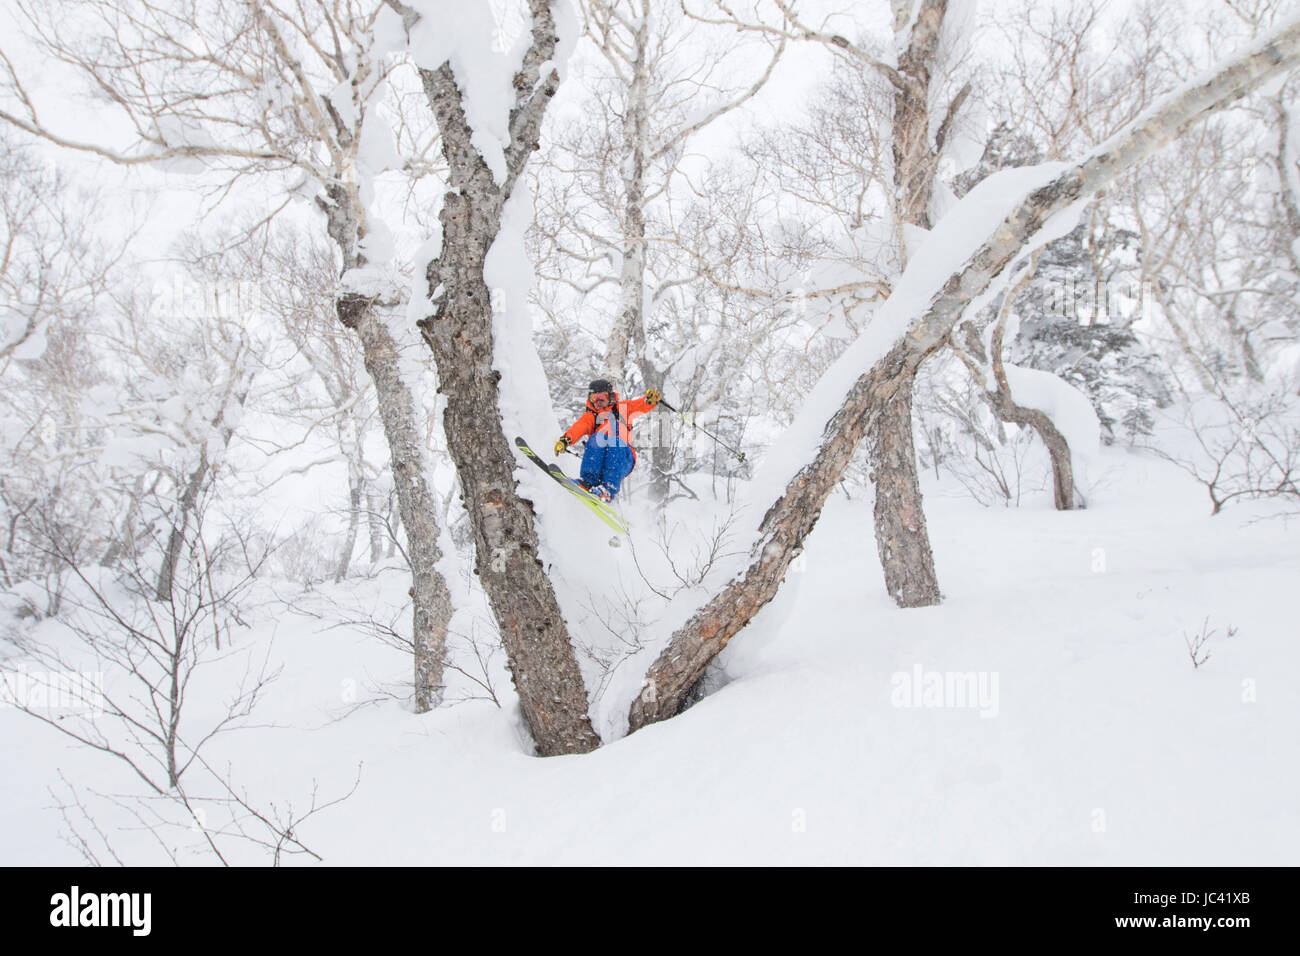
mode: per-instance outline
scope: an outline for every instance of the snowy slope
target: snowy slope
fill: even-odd
[[[328,864],[559,863],[1294,864],[1300,853],[1300,811],[1295,802],[1300,692],[1287,676],[1300,666],[1291,601],[1300,561],[1293,528],[1245,507],[1211,519],[1196,487],[1163,463],[1107,450],[1101,458],[1110,471],[1087,512],[983,509],[936,486],[926,490],[944,604],[906,612],[891,606],[880,581],[867,503],[834,497],[782,593],[723,655],[725,686],[681,717],[641,731],[588,756],[542,759],[529,757],[510,709],[475,700],[420,717],[372,688],[407,677],[404,657],[352,629],[330,629],[288,613],[255,632],[285,662],[285,673],[260,718],[279,727],[243,730],[218,744],[250,793],[305,807],[314,784],[323,800],[347,791],[361,769],[355,795],[312,819],[299,832]],[[88,793],[128,792],[132,782],[108,759],[76,749],[28,717],[0,710],[6,792],[0,807],[0,863],[77,863],[47,788],[60,792],[59,769],[77,784],[103,824],[114,810]],[[932,676],[975,674],[986,696],[928,707],[923,684]],[[112,838],[127,862],[158,861],[155,837],[138,830]],[[1202,667],[1193,668],[1183,640],[1208,618],[1219,632]],[[406,585],[396,576],[348,587],[382,603]],[[195,846],[195,832],[159,831],[177,845]],[[359,708],[339,702],[347,687],[357,688]]]

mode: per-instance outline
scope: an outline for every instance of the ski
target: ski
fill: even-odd
[[[621,518],[611,505],[585,490],[574,480],[568,477],[556,464],[546,462],[531,449],[522,437],[515,437],[515,444],[525,456],[581,501],[606,524],[620,534],[627,534],[628,530]]]

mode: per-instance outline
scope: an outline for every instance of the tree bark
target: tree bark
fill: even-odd
[[[363,468],[361,460],[361,448],[355,423],[347,420],[340,422],[338,427],[340,447],[345,450],[348,472],[347,476],[349,495],[348,525],[344,542],[340,550],[334,577],[335,584],[341,581],[347,576],[358,536],[361,517],[363,490]]]
[[[874,419],[871,434],[870,457],[875,493],[874,517],[877,545],[887,591],[900,607],[910,608],[939,604],[940,595],[922,502],[913,436],[912,399],[915,373],[902,366],[898,377],[881,396],[889,396]]]
[[[625,109],[621,163],[623,186],[623,232],[622,265],[619,279],[621,312],[612,327],[607,340],[604,367],[604,375],[616,384],[623,382],[632,342],[639,336],[644,343],[644,298],[646,261],[645,186],[648,122],[646,98],[649,80],[647,59],[648,3],[633,35],[634,49],[631,65],[631,77]]]
[[[906,79],[905,89],[895,89],[892,131],[892,150],[899,221],[926,229],[931,227],[930,207],[939,157],[930,143],[928,102],[933,68],[947,7],[947,0],[921,0],[921,7],[909,38],[908,47],[899,55],[898,70]],[[906,257],[905,245],[900,236],[900,249]]]
[[[416,424],[416,401],[402,373],[399,347],[377,310],[381,305],[376,299],[343,290],[334,301],[338,322],[358,335],[364,364],[376,390],[376,403],[387,442],[400,517],[405,530],[411,574],[413,664],[415,712],[425,713],[440,704],[444,687],[447,628],[452,612],[449,588],[437,566],[443,557],[438,541],[437,502],[428,484],[421,434]],[[325,185],[328,202],[318,201],[327,218],[327,232],[341,253],[342,274],[367,264],[359,243],[366,235],[365,207],[356,181],[343,180]],[[338,139],[346,146],[352,143],[352,131],[341,119],[336,122]],[[361,488],[349,489],[355,498]]]
[[[912,405],[915,371],[900,365],[898,380],[888,385],[893,397],[873,420],[869,441],[876,497],[874,510],[875,534],[887,591],[902,608],[939,604],[940,592],[925,520],[913,434]],[[900,262],[906,265],[908,255],[903,225],[931,229],[930,209],[939,157],[929,138],[929,99],[932,74],[948,0],[924,0],[897,64],[905,83],[895,88],[892,145]],[[895,8],[896,22],[906,25],[900,8]],[[961,105],[956,99],[950,113]]]
[[[207,479],[209,468],[206,445],[200,448],[200,461],[188,477],[178,504],[178,513],[172,524],[160,568],[155,595],[156,601],[165,602],[171,599],[175,573],[183,550],[190,517],[198,507],[198,501]]]
[[[437,566],[443,556],[438,544],[439,532],[436,502],[425,473],[425,458],[416,421],[415,400],[401,373],[398,346],[376,310],[376,303],[371,299],[345,293],[335,302],[340,323],[356,333],[362,345],[365,365],[375,385],[377,405],[390,452],[390,461],[402,523],[405,528],[412,578],[415,703],[417,712],[425,712],[440,704],[444,681],[446,632],[452,611],[449,589]]]
[[[995,389],[988,395],[997,415],[1002,421],[1034,429],[1048,450],[1053,474],[1054,508],[1059,511],[1074,510],[1075,498],[1071,453],[1067,440],[1047,414],[1039,410],[1019,405],[1015,401],[1006,377],[1002,354],[1004,326],[1000,321],[993,331],[990,345]]]
[[[507,175],[500,184],[471,141],[472,131],[466,119],[456,76],[450,65],[420,72],[424,90],[439,125],[442,147],[450,169],[449,187],[441,210],[442,252],[426,269],[429,293],[436,312],[418,323],[437,364],[441,393],[447,397],[443,424],[473,530],[476,549],[475,568],[497,621],[523,714],[541,755],[580,753],[595,749],[600,742],[590,723],[586,690],[558,601],[540,560],[532,505],[518,496],[514,477],[515,455],[502,430],[490,294],[483,274],[487,254],[499,231],[503,207],[539,138],[541,118],[559,83],[556,71],[540,77],[540,66],[553,58],[557,35],[547,0],[531,0],[533,43],[514,82],[518,100],[510,116],[511,140],[505,152]]]
[[[1244,96],[1275,72],[1300,64],[1300,22],[1295,22],[1265,43],[1230,62],[1208,79],[1169,98],[1081,162],[1029,193],[933,296],[926,307],[882,358],[859,378],[825,428],[817,455],[788,482],[781,498],[771,506],[759,526],[746,571],[704,605],[674,635],[647,672],[644,689],[629,709],[629,732],[674,714],[687,692],[715,656],[774,595],[856,447],[882,410],[898,398],[897,383],[944,344],[967,308],[1011,262],[1025,254],[1049,218],[1099,190],[1203,118]]]

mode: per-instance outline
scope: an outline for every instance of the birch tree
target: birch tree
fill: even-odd
[[[682,14],[677,0],[585,0],[580,4],[585,32],[600,57],[580,119],[555,124],[555,140],[546,150],[547,165],[538,179],[551,194],[540,203],[537,229],[543,252],[582,294],[577,308],[594,303],[599,325],[608,328],[599,373],[616,384],[639,380],[642,387],[661,390],[680,352],[676,336],[669,343],[667,296],[699,274],[700,264],[678,253],[680,216],[667,211],[693,139],[756,95],[770,78],[784,48],[784,39],[754,40],[737,50],[734,37],[717,30],[702,31]],[[672,447],[658,441],[650,446],[651,495],[660,502],[666,497],[672,462]]]
[[[288,184],[309,192],[325,217],[325,232],[335,245],[340,277],[335,306],[338,321],[357,336],[376,391],[411,561],[417,710],[427,710],[439,701],[451,598],[441,573],[436,501],[430,490],[413,394],[400,365],[400,344],[388,326],[383,310],[398,304],[393,288],[373,278],[392,255],[391,234],[366,206],[371,181],[387,164],[400,165],[377,113],[391,67],[376,36],[383,4],[364,0],[291,9],[269,0],[234,5],[217,0],[133,1],[109,5],[83,0],[45,4],[20,0],[18,7],[42,53],[78,72],[134,132],[135,146],[125,150],[81,139],[45,120],[34,96],[7,57],[3,58],[10,104],[0,111],[1,120],[62,147],[89,153],[122,166],[165,165],[210,174],[230,187],[248,175],[268,173],[297,178]],[[412,145],[406,164],[414,171],[426,169],[431,140]],[[286,190],[284,202],[270,214],[287,207],[295,193]]]
[[[371,564],[379,561],[385,549],[387,517],[380,499],[388,497],[378,486],[379,470],[365,451],[378,423],[373,383],[365,369],[361,343],[353,333],[338,322],[335,305],[337,270],[332,247],[325,238],[286,220],[209,236],[197,236],[185,253],[216,288],[234,288],[282,333],[291,352],[281,360],[290,373],[276,395],[277,413],[310,433],[322,428],[333,434],[337,452],[332,460],[342,464],[346,478],[346,530],[328,575],[337,583],[347,576],[364,525],[368,533]],[[262,439],[268,456],[300,445],[304,439],[296,435],[285,439]],[[295,467],[296,472],[327,463],[322,460]]]
[[[586,690],[555,591],[538,557],[538,540],[531,503],[519,497],[514,477],[515,455],[504,434],[492,292],[486,276],[489,253],[500,238],[507,205],[538,142],[543,117],[558,88],[561,51],[552,0],[529,0],[526,44],[513,64],[494,57],[489,43],[496,24],[482,7],[466,15],[455,32],[397,0],[388,3],[400,13],[427,100],[438,126],[442,153],[450,173],[441,209],[439,251],[424,268],[430,314],[417,323],[438,365],[439,390],[445,398],[444,431],[473,530],[476,572],[495,615],[524,718],[541,755],[587,752],[600,744],[590,722]],[[500,103],[500,71],[510,70],[508,115],[488,111]],[[470,116],[472,112],[487,136],[477,136]]]
[[[858,444],[892,399],[894,389],[929,356],[942,347],[971,305],[986,298],[995,279],[1008,276],[1006,269],[1042,243],[1059,236],[1065,223],[1053,219],[1081,206],[1088,198],[1205,118],[1244,97],[1269,78],[1300,63],[1300,24],[1298,20],[1218,68],[1212,75],[1181,88],[1082,159],[1064,166],[1037,167],[1033,184],[1022,179],[1029,188],[975,238],[960,267],[935,281],[914,271],[903,277],[875,320],[875,325],[828,375],[828,386],[857,368],[865,367],[825,425],[815,456],[790,476],[781,494],[763,516],[749,554],[748,566],[676,631],[647,673],[645,688],[629,709],[630,730],[673,715],[708,663],[774,594]],[[962,230],[971,224],[963,218],[948,225]]]
[[[935,262],[916,262],[900,279],[869,330],[827,375],[794,427],[796,434],[815,433],[819,415],[832,408],[812,459],[778,464],[756,486],[782,489],[750,532],[750,545],[735,576],[674,633],[647,673],[644,688],[628,712],[630,730],[673,715],[714,656],[771,600],[857,446],[911,380],[921,362],[942,348],[967,310],[988,298],[991,286],[1018,259],[1070,228],[1074,213],[1096,192],[1209,114],[1240,98],[1278,70],[1300,62],[1300,23],[1188,87],[1078,162],[1018,171],[982,188],[938,227],[970,241],[953,270],[934,275]],[[525,718],[542,754],[583,752],[597,745],[567,629],[541,561],[531,505],[518,495],[512,454],[503,432],[502,382],[512,386],[509,366],[499,366],[487,271],[490,255],[501,236],[508,200],[537,138],[541,115],[554,95],[560,74],[542,70],[554,62],[558,40],[550,2],[531,0],[531,45],[514,70],[512,106],[499,141],[475,140],[466,116],[466,92],[476,87],[467,67],[453,65],[429,38],[437,63],[424,62],[422,76],[442,134],[453,189],[443,198],[441,253],[429,263],[427,278],[432,314],[419,323],[437,361],[447,403],[444,424],[475,535],[476,567],[497,619]],[[414,45],[421,17],[409,8],[403,12]]]
[[[820,44],[858,69],[885,82],[892,98],[888,135],[890,198],[899,268],[906,268],[912,232],[930,229],[939,162],[958,116],[972,89],[969,83],[950,91],[943,57],[948,0],[892,0],[894,42],[889,56],[878,54],[848,38],[805,20],[795,0],[771,0],[772,22],[755,21],[738,15],[726,0],[692,6],[683,0],[683,6],[699,21],[734,25],[744,30]],[[876,493],[874,516],[877,545],[888,591],[900,606],[911,607],[938,604],[939,588],[922,505],[912,425],[912,398],[915,370],[901,365],[897,371],[907,379],[887,391],[891,401],[885,413],[874,418],[868,447]]]
[[[105,526],[103,507],[95,507],[93,489],[95,478],[80,391],[100,383],[101,363],[87,333],[105,304],[123,248],[117,242],[110,246],[96,238],[91,224],[107,209],[92,190],[73,190],[67,176],[43,160],[7,129],[0,128],[0,451],[4,463],[0,471],[0,588],[58,573],[59,561],[40,547],[40,527],[47,521],[68,529],[99,530]]]

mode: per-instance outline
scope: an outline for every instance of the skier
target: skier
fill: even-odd
[[[588,438],[581,464],[579,484],[605,501],[610,501],[618,494],[622,481],[635,467],[636,453],[630,442],[631,420],[653,410],[662,401],[662,394],[656,389],[649,389],[643,398],[621,400],[608,380],[598,379],[590,383],[585,412],[554,445],[557,457],[571,445],[584,437]]]

